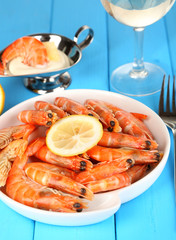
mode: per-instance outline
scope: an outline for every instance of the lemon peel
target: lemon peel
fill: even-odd
[[[4,107],[5,99],[5,93],[3,88],[0,84],[0,115],[2,112]]]

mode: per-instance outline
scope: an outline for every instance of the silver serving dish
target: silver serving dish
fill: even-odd
[[[42,94],[55,91],[59,88],[66,89],[71,83],[71,77],[69,73],[68,74],[68,70],[79,62],[82,56],[82,50],[86,47],[92,42],[94,33],[92,29],[88,26],[85,25],[78,29],[74,36],[73,40],[61,35],[44,33],[30,35],[43,42],[48,41],[54,42],[58,49],[64,53],[65,53],[68,58],[70,63],[69,67],[62,68],[55,71],[47,72],[43,73],[39,73],[28,75],[30,74],[22,75],[12,75],[10,74],[0,75],[0,77],[18,77],[23,78],[24,85],[29,89],[34,92],[40,94]],[[78,38],[81,33],[86,30],[88,31],[85,38],[78,44]],[[6,49],[3,49],[0,53],[0,61],[3,51]]]

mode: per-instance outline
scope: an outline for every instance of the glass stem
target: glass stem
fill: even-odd
[[[141,28],[137,27],[138,28],[133,28],[135,37],[135,54],[134,58],[133,67],[132,71],[130,72],[130,76],[134,78],[139,78],[139,77],[143,78],[147,76],[148,73],[147,72],[144,67],[143,56],[143,48],[144,32],[144,28],[140,27]]]

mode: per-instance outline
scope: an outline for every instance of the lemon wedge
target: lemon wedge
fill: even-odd
[[[99,120],[94,117],[85,115],[70,115],[57,121],[49,130],[46,137],[46,143],[51,152],[58,155],[63,156],[72,156],[84,153],[85,152],[89,149],[96,145],[102,137],[103,133],[103,129],[102,125],[99,121]]]
[[[60,61],[61,59],[59,52],[54,42],[43,42],[43,43],[45,46],[47,50],[47,54],[50,61]]]
[[[2,112],[4,107],[5,99],[5,93],[1,85],[0,86],[0,115]]]

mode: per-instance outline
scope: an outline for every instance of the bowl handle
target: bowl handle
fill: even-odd
[[[80,34],[84,31],[88,29],[88,33],[85,39],[80,43],[77,45],[79,46],[81,50],[88,46],[92,41],[93,39],[94,33],[93,31],[89,26],[85,25],[81,27],[80,27],[75,34],[74,39],[73,39],[76,43],[78,42],[78,38]]]

